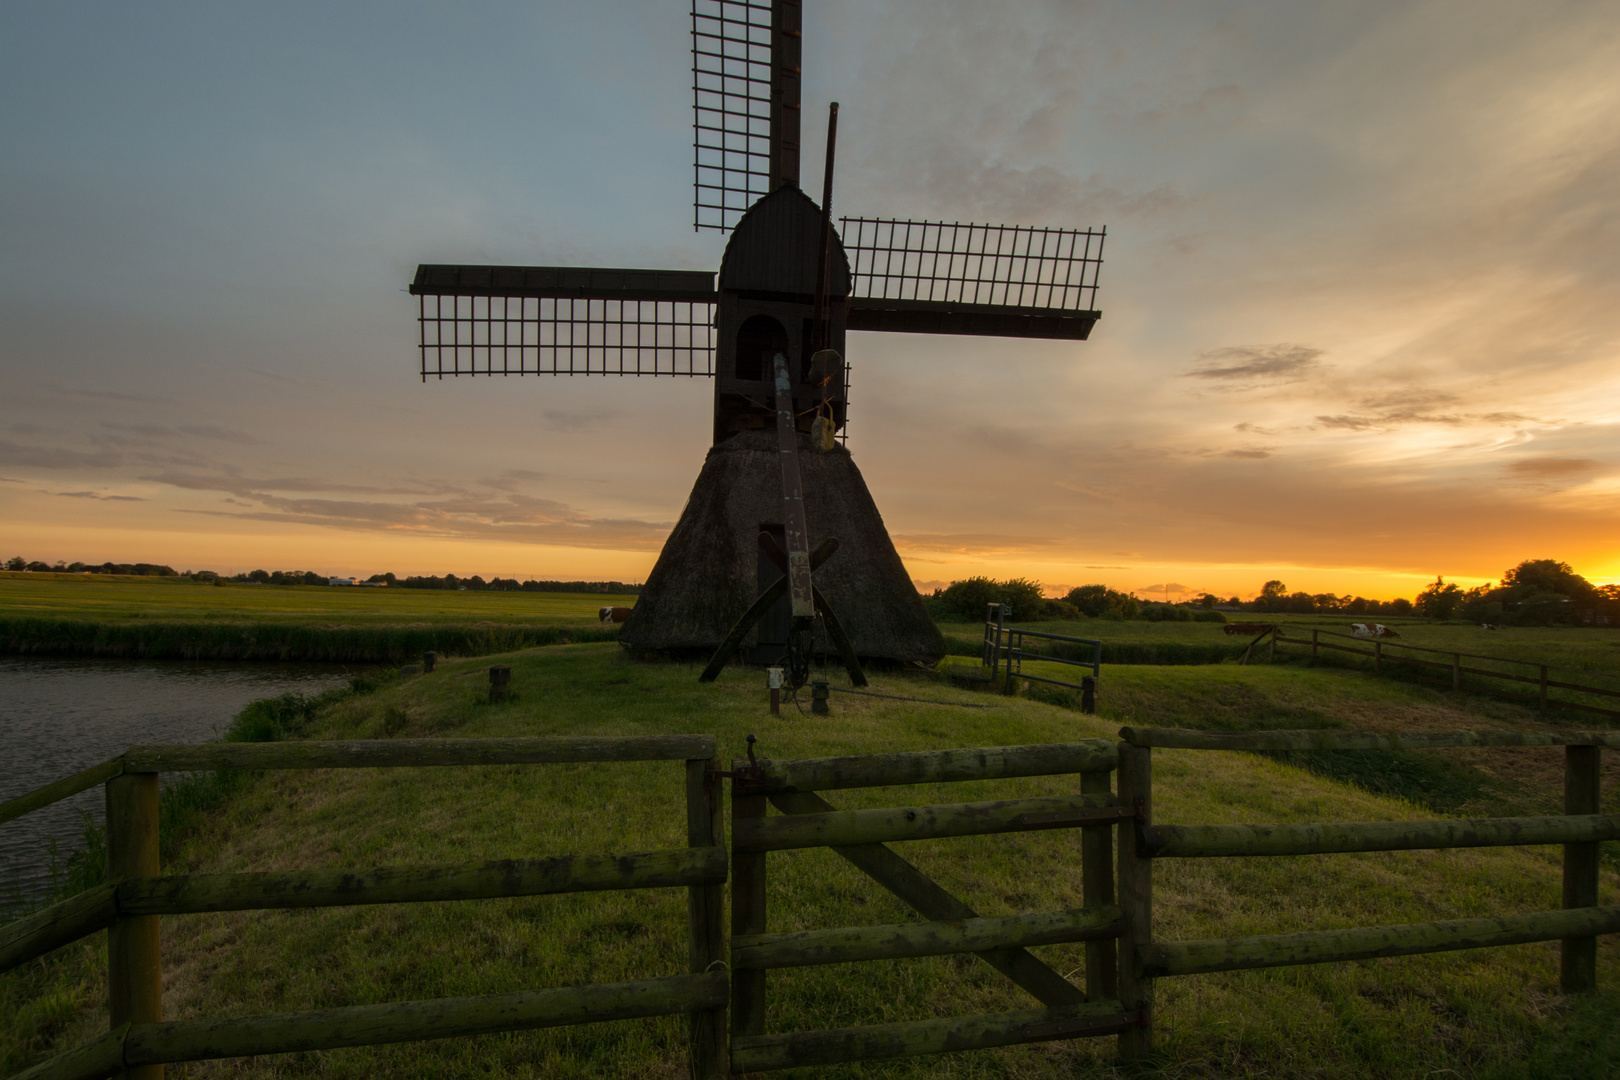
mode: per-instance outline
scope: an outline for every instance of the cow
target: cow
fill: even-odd
[[[1400,636],[1396,631],[1382,624],[1374,624],[1370,625],[1363,623],[1356,623],[1351,625],[1353,634],[1358,637],[1386,638],[1395,638]]]
[[[1498,629],[1497,625],[1488,623],[1481,623],[1481,628],[1489,631],[1493,631]]]
[[[603,622],[624,623],[633,609],[629,607],[604,606],[599,609],[599,621]]]

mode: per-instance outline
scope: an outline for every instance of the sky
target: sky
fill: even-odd
[[[1471,587],[1530,557],[1563,559],[1597,583],[1620,581],[1620,54],[1612,2],[1413,2],[805,0],[804,115],[840,101],[836,213],[1108,229],[1096,329],[1086,343],[852,333],[849,447],[919,588],[980,574],[1037,579],[1055,593],[1090,582],[1173,600],[1181,591],[1250,596],[1271,578],[1308,592],[1410,597],[1438,574]],[[405,290],[419,261],[717,269],[725,238],[692,232],[690,18],[683,0],[575,3],[12,2],[0,11],[0,555],[48,561],[153,561],[188,568],[642,580],[681,510],[711,440],[711,385],[704,379],[419,379],[414,302]],[[805,182],[819,195],[822,131],[805,123]]]

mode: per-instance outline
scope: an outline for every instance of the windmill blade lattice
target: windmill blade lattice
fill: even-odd
[[[770,0],[692,0],[692,24],[694,139],[694,229],[730,230],[753,203],[770,190],[772,117],[773,6]]]

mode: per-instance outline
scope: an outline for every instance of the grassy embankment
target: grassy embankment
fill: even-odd
[[[731,755],[756,731],[762,755],[779,757],[1110,737],[1121,723],[1221,727],[1462,728],[1535,724],[1517,708],[1332,669],[1230,667],[1114,668],[1095,718],[1027,699],[1004,700],[897,675],[874,678],[874,691],[996,706],[976,709],[835,694],[833,717],[767,716],[757,673],[731,669],[716,686],[700,687],[690,666],[634,664],[609,645],[579,645],[511,655],[516,701],[488,706],[478,666],[466,661],[334,702],[289,725],[311,738],[713,731]],[[1602,943],[1599,994],[1574,1002],[1557,995],[1557,944],[1161,981],[1162,1076],[1456,1077],[1610,1076],[1620,1064],[1620,943]],[[239,1015],[677,973],[684,962],[684,898],[679,890],[470,903],[193,916],[164,920],[167,1016]],[[178,819],[167,872],[352,867],[672,846],[681,842],[679,767],[650,764],[267,774],[246,780],[215,810]],[[1559,906],[1557,848],[1165,862],[1156,874],[1156,934],[1164,940],[1477,916]],[[184,1076],[681,1076],[681,1024],[663,1020],[192,1066]],[[1156,752],[1155,815],[1163,822],[1364,820],[1432,817],[1434,807],[1334,782],[1286,763],[1250,755]],[[1028,1007],[1028,999],[978,960],[949,958],[802,969],[771,976],[771,1031]],[[1077,837],[1054,832],[905,844],[906,855],[986,915],[1065,907],[1079,902]],[[8,977],[1,999],[7,1067],[80,1042],[105,1026],[97,939]],[[1396,767],[1387,786],[1458,812],[1557,809],[1558,751],[1531,750],[1424,758],[1415,776]],[[771,855],[769,907],[773,931],[911,919],[899,902],[827,851]],[[1112,1040],[1082,1041],[819,1071],[817,1076],[1110,1077]],[[833,794],[838,806],[933,802],[1072,789],[1072,779],[1037,779]],[[1060,972],[1082,966],[1080,945],[1037,949]],[[1617,903],[1620,882],[1606,866],[1599,902]]]
[[[572,640],[578,642],[612,640],[618,627],[597,621],[600,606],[632,606],[635,596],[229,584],[223,587],[164,578],[110,578],[43,574],[0,574],[0,653],[190,659],[400,663],[431,649],[446,655],[481,655]]]

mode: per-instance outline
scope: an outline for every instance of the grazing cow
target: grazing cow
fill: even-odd
[[[599,611],[599,622],[624,623],[633,609],[629,607],[615,607],[602,607]]]
[[[1484,623],[1480,624],[1482,629],[1490,631],[1494,631],[1498,629],[1497,624]]]
[[[1374,624],[1356,623],[1351,625],[1353,634],[1358,637],[1385,638],[1395,638],[1400,636],[1396,631],[1382,624]]]

